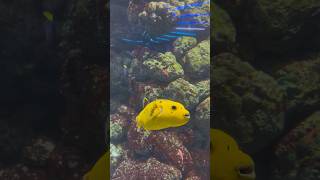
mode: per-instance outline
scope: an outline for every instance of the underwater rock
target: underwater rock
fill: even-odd
[[[201,42],[196,46],[187,52],[187,53],[182,60],[181,64],[183,64],[185,72],[188,76],[195,78],[207,78],[209,77],[210,67],[210,40],[206,40]]]
[[[191,8],[186,8],[183,13],[190,14],[210,14],[210,3],[203,3],[202,5],[197,7]],[[200,23],[203,27],[207,27],[207,31],[205,31],[201,33],[203,36],[207,36],[209,32],[210,22],[210,17],[209,15],[205,15],[203,16],[195,16],[190,18],[190,21],[192,21]],[[209,2],[211,1],[201,0],[189,0],[185,2],[185,6],[186,5],[194,3],[205,2]]]
[[[187,173],[185,180],[201,180],[204,179],[200,176],[202,175],[199,175],[196,171],[192,170],[191,171]]]
[[[194,130],[188,127],[180,127],[179,130],[181,129],[182,130],[177,132],[175,131],[173,132],[176,132],[178,137],[183,144],[184,145],[187,147],[191,147],[193,145],[195,137],[194,132],[195,134]]]
[[[49,158],[51,153],[53,152],[55,148],[55,144],[46,138],[36,138],[38,139],[33,139],[31,144],[25,147],[23,151],[23,156],[26,162],[26,164],[34,166],[45,166]]]
[[[256,152],[267,146],[272,141],[283,131],[284,119],[285,103],[284,99],[285,93],[278,85],[276,81],[270,76],[260,71],[255,70],[252,66],[230,53],[225,53],[214,57],[214,61],[212,71],[212,86],[215,91],[213,95],[215,106],[215,115],[214,122],[210,122],[214,128],[221,129],[227,132],[236,138],[237,142],[248,152]]]
[[[125,116],[117,114],[111,114],[110,117],[110,140],[112,141],[116,141],[120,142],[126,135],[126,134],[129,124],[128,120],[129,121]]]
[[[194,85],[198,88],[199,94],[199,100],[202,101],[208,97],[209,95],[210,97],[210,80],[211,79],[207,80],[200,81]]]
[[[217,5],[217,4],[213,3],[211,7],[212,17],[211,15],[212,20],[211,20],[213,29],[212,27],[211,35],[213,43],[215,53],[219,53],[227,51],[230,51],[231,49],[234,45],[236,41],[236,30],[230,17],[228,13]]]
[[[202,175],[206,175],[209,176],[210,174],[210,151],[205,149],[194,149],[192,150],[191,151],[191,155],[194,161],[195,167],[198,172],[201,172]]]
[[[183,174],[187,172],[191,169],[193,165],[193,161],[190,153],[186,147],[183,144],[176,134],[171,132],[165,131],[158,131],[153,133],[152,133],[148,139],[149,145],[150,143],[153,147],[153,152],[152,152],[155,156],[156,157],[161,159],[165,161],[165,162],[178,168]]]
[[[143,11],[139,13],[139,22],[145,26],[147,30],[150,34],[158,34],[165,33],[171,30],[175,24],[177,17],[177,16],[181,15],[179,10],[175,10],[175,7],[165,2],[157,2],[153,1],[146,4]]]
[[[130,97],[129,101],[129,105],[134,108],[134,110],[138,111],[139,113],[143,107],[143,103],[147,98],[147,102],[152,102],[152,101],[163,97],[163,88],[159,85],[154,83],[144,82],[134,82],[132,88],[133,93],[132,94]]]
[[[196,46],[197,42],[197,39],[193,37],[183,36],[184,37],[177,38],[173,43],[173,52],[174,54],[178,59],[185,55],[185,53],[195,46]]]
[[[141,178],[151,180],[155,180],[159,179],[164,180],[178,180],[182,179],[182,176],[180,171],[174,167],[160,162],[154,158],[150,158],[145,162],[139,162],[132,160],[126,160],[122,162],[116,170],[111,179],[114,180],[124,180],[128,179],[129,176],[131,180],[140,180]]]
[[[132,119],[135,115],[135,113],[134,109],[131,108],[125,105],[121,105],[121,106],[117,108],[117,110],[119,114],[124,116],[128,119]]]
[[[110,168],[112,173],[114,169],[118,166],[122,159],[124,155],[124,150],[122,146],[120,145],[118,145],[110,144]]]
[[[294,125],[297,121],[316,110],[320,109],[320,56],[317,56],[306,60],[290,63],[279,70],[275,73],[275,77],[277,80],[279,85],[286,91],[287,99],[287,103],[286,105],[288,110],[287,113],[289,122],[287,122],[289,126]]]
[[[1,119],[0,122],[0,162],[5,163],[12,163],[19,159],[20,159],[22,150],[26,143],[24,138],[29,138],[29,134],[24,131],[27,129],[18,128],[10,126],[8,122],[11,120],[7,119]]]
[[[160,53],[155,57],[147,59],[143,62],[143,65],[146,72],[147,76],[148,79],[157,80],[163,82],[169,82],[181,77],[184,75],[184,71],[182,67],[176,60],[175,56],[170,52],[165,52],[167,53]]]
[[[151,102],[155,100],[163,97],[162,92],[163,94],[163,90],[164,89],[155,87],[149,86],[148,85],[144,87],[144,93],[143,97],[147,98],[149,102]]]
[[[257,51],[255,52],[285,54],[294,52],[298,49],[301,51],[307,51],[319,47],[318,36],[319,38],[319,19],[320,15],[319,11],[320,5],[320,1],[308,0],[303,0],[299,1],[291,0],[280,0],[271,2],[267,0],[245,1],[236,1],[243,5],[234,5],[230,3],[226,3],[221,0],[220,2],[226,5],[230,12],[233,16],[234,20],[239,26],[238,32],[244,32],[241,34],[237,34],[243,39],[248,40],[249,37],[252,42],[252,47]],[[241,14],[233,12],[236,9],[241,10]]]
[[[131,58],[127,55],[124,53],[118,53],[114,51],[110,51],[110,59],[112,59],[112,61],[110,61],[110,94],[114,97],[116,96],[120,101],[122,100],[126,100],[129,96],[128,86],[129,70],[130,66],[129,65],[131,62]],[[119,93],[120,94],[122,95],[120,97]]]
[[[301,122],[297,127],[293,129],[284,136],[279,142],[274,149],[276,160],[272,162],[273,166],[273,175],[272,179],[278,180],[283,179],[288,179],[293,180],[297,179],[302,180],[314,180],[319,179],[320,173],[319,169],[320,165],[319,160],[320,156],[319,152],[320,144],[320,111],[317,111]]]
[[[83,174],[85,174],[89,167],[88,166],[85,162],[84,157],[83,159],[83,154],[80,153],[80,150],[76,149],[72,147],[61,146],[57,146],[53,152],[52,152],[48,161],[48,166],[47,170],[48,174],[48,177],[54,177],[58,179],[65,179],[76,180],[81,178]],[[88,168],[83,168],[86,167]]]
[[[193,109],[199,103],[198,88],[192,84],[182,78],[180,78],[168,84],[168,86],[164,89],[163,93],[164,97],[165,97],[172,100],[177,101],[181,103],[189,110]]]
[[[200,130],[204,132],[209,132],[210,128],[210,97],[208,97],[198,105],[196,109],[195,114],[193,121],[193,124]]]
[[[0,179],[3,180],[45,180],[49,179],[45,171],[44,170],[31,168],[28,167],[23,164],[18,164],[14,166],[13,167],[4,169],[0,169]]]
[[[127,135],[128,145],[132,151],[138,154],[142,155],[146,155],[152,150],[152,146],[147,141],[150,135],[150,132],[142,129],[138,129],[136,123],[134,122],[132,122],[129,128]]]

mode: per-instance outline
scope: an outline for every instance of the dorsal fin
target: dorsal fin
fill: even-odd
[[[143,104],[143,109],[148,103],[149,105],[149,101],[148,98],[144,97],[143,99],[142,106]]]

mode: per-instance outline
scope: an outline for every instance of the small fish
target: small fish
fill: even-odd
[[[177,17],[182,18],[186,18],[193,17],[206,16],[210,16],[210,13],[196,13],[194,14],[184,14]]]
[[[110,160],[110,154],[109,149],[104,155],[100,157],[100,158],[91,169],[91,170],[84,175],[83,180],[105,180],[110,179],[110,164],[109,166]]]
[[[256,177],[255,172],[255,168],[254,163],[251,157],[240,150],[238,145],[236,141],[229,135],[222,131],[217,129],[210,129],[210,142],[211,146],[210,155],[210,162],[211,164],[210,169],[211,175],[211,179],[218,180],[254,180]]]
[[[189,112],[181,103],[165,99],[158,99],[146,105],[136,118],[137,127],[139,128],[143,128],[146,130],[159,130],[172,127],[178,127],[184,125],[189,122],[190,118],[190,114]]]
[[[204,22],[190,21],[180,21],[176,23],[179,25],[200,25],[198,24],[204,25],[208,25],[208,23]]]
[[[200,7],[204,5],[204,4],[208,4],[209,2],[210,1],[205,1],[203,2],[198,2],[184,5],[178,6],[175,8],[173,9],[176,10],[183,10],[195,7]]]
[[[169,32],[172,34],[182,35],[187,36],[196,36],[196,33],[185,32],[181,31],[175,31],[173,32]]]
[[[158,37],[156,37],[157,40],[170,41],[169,39]]]
[[[181,36],[166,35],[162,35],[160,36],[171,38],[175,38],[173,39],[178,38]]]
[[[144,42],[141,40],[134,40],[123,38],[122,39],[122,40],[128,43],[142,44]]]
[[[174,29],[178,30],[182,30],[193,31],[205,30],[205,28],[193,27],[177,27]]]
[[[52,12],[48,11],[44,11],[43,14],[49,22],[52,22],[54,20],[54,16]]]

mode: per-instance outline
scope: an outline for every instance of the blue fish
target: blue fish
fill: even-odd
[[[156,37],[157,40],[169,41],[171,40],[163,38],[159,37]]]
[[[168,47],[172,45],[170,42],[172,42],[176,39],[182,36],[186,36],[197,37],[197,31],[202,31],[207,28],[202,25],[208,25],[208,22],[204,22],[192,20],[193,17],[204,16],[210,16],[210,13],[190,13],[184,14],[177,16],[177,14],[173,11],[172,15],[179,18],[178,23],[177,21],[177,26],[173,28],[173,30],[165,34],[155,35],[151,35],[145,30],[141,29],[140,33],[131,33],[127,34],[132,37],[133,34],[137,35],[135,39],[127,38],[122,38],[122,41],[128,44],[142,46],[147,47],[150,49],[159,51],[164,50],[168,50]],[[209,3],[209,1],[202,2],[198,2],[181,6],[176,7],[170,10],[183,10],[195,7],[199,7],[205,4]],[[169,10],[170,9],[168,4],[167,6]],[[132,31],[136,32],[135,30]]]
[[[203,2],[198,2],[190,4],[179,6],[173,9],[176,10],[182,10],[189,9],[195,7],[200,7],[205,4],[208,4],[209,2],[210,1],[207,1]]]
[[[204,22],[190,21],[178,21],[177,24],[180,25],[208,25],[208,23]]]
[[[168,35],[166,33],[165,35],[161,35],[160,37],[165,36],[163,37],[173,38],[177,38],[181,36]]]
[[[180,35],[191,36],[196,36],[196,33],[185,32],[181,31],[175,31],[173,32],[169,32],[172,34]]]
[[[176,17],[181,18],[187,18],[191,17],[206,16],[210,16],[210,13],[198,13],[194,14],[184,14]]]

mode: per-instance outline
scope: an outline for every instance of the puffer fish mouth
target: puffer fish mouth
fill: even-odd
[[[241,166],[237,168],[238,171],[238,175],[241,177],[248,179],[255,179],[256,177],[255,171],[253,166]]]
[[[190,119],[190,114],[186,114],[183,116],[187,119]]]

